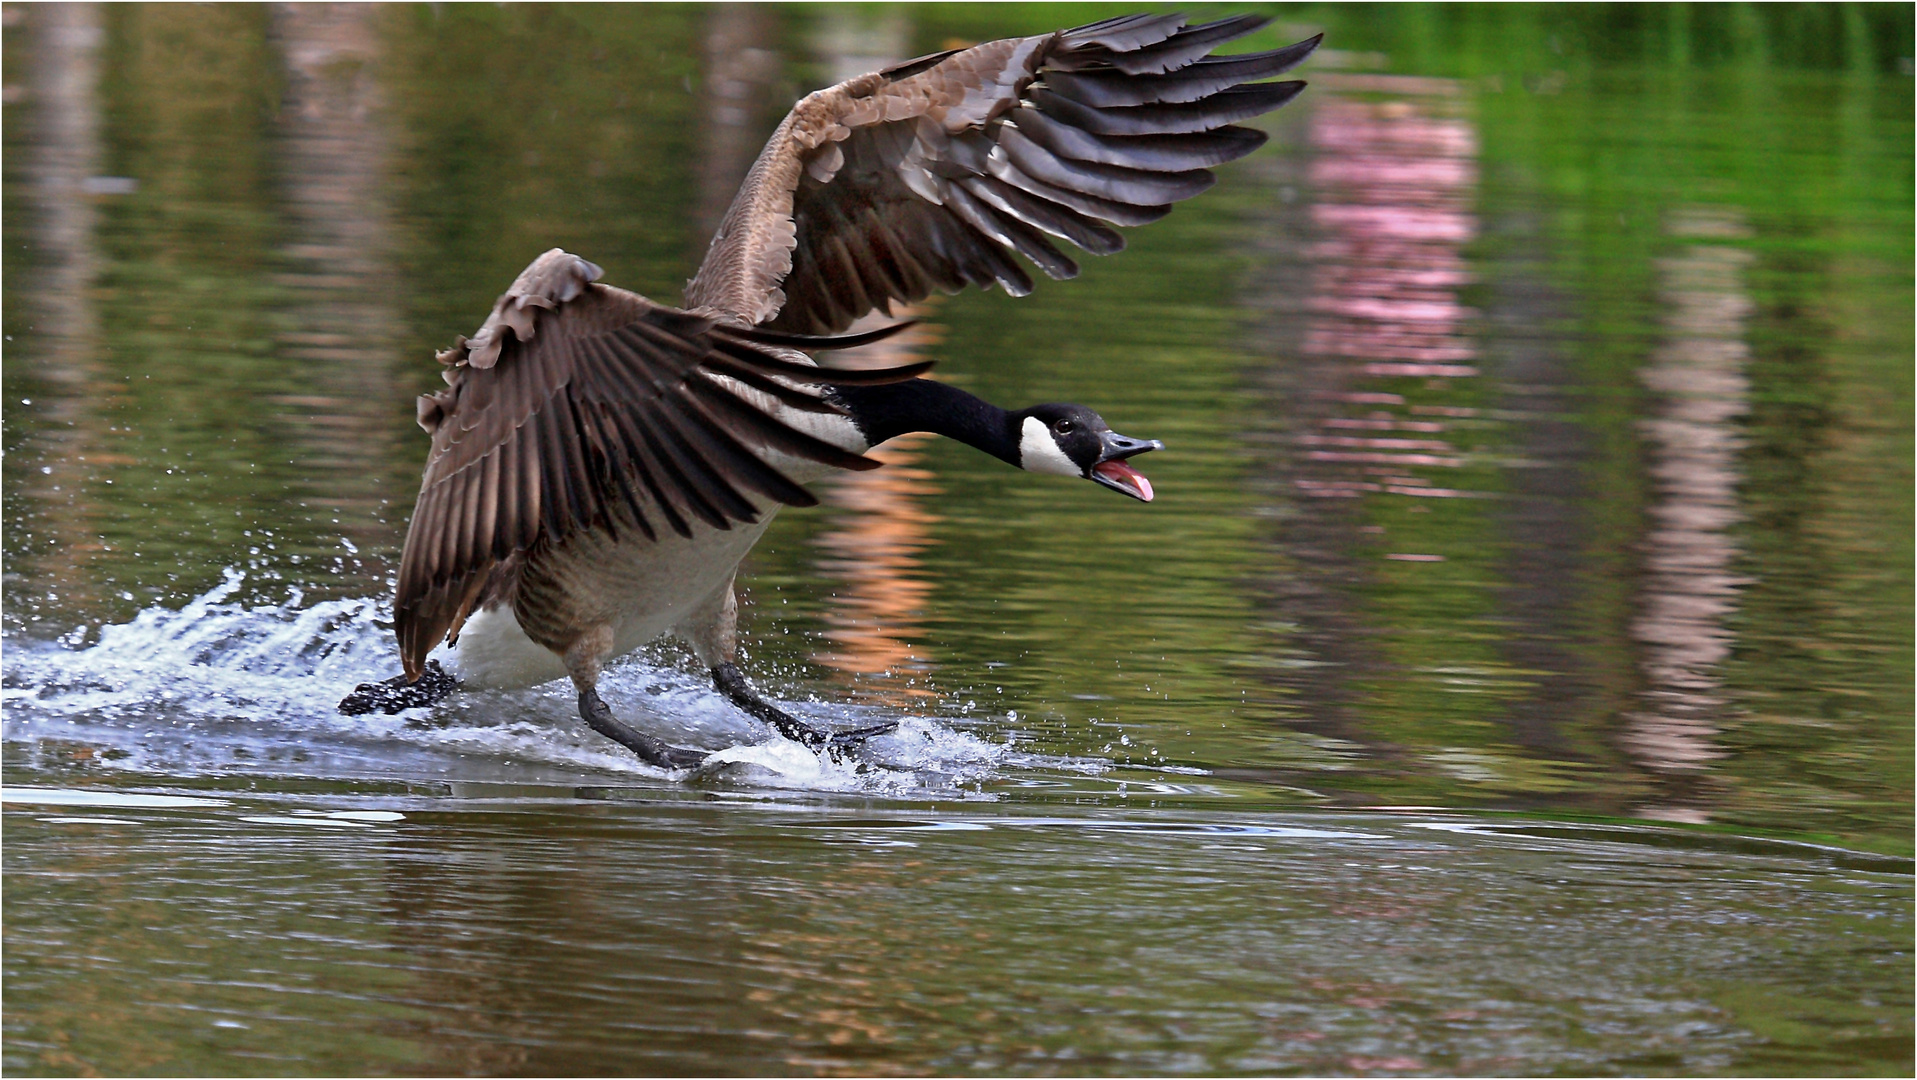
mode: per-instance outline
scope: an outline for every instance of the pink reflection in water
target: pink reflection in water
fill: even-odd
[[[1408,99],[1365,102],[1328,94],[1318,100],[1309,134],[1317,153],[1309,174],[1320,196],[1311,213],[1320,237],[1310,250],[1317,265],[1316,287],[1307,304],[1313,314],[1302,348],[1308,354],[1351,363],[1350,378],[1449,380],[1477,376],[1476,350],[1464,329],[1475,314],[1457,295],[1471,279],[1460,248],[1476,236],[1478,224],[1470,208],[1477,177],[1475,133],[1440,100],[1456,95],[1456,86],[1442,80],[1401,80],[1375,75],[1360,90],[1399,93]],[[1407,403],[1401,394],[1354,390],[1334,399],[1373,407],[1363,415],[1326,416],[1319,431],[1301,434],[1302,459],[1364,473],[1364,480],[1318,476],[1296,479],[1300,492],[1317,497],[1358,497],[1373,493],[1430,498],[1459,497],[1471,492],[1435,485],[1405,472],[1412,467],[1458,468],[1465,460],[1439,421],[1412,421],[1399,413]]]
[[[1749,386],[1744,325],[1754,307],[1743,280],[1752,254],[1741,248],[1717,243],[1692,243],[1659,263],[1666,338],[1639,374],[1655,400],[1655,414],[1642,423],[1656,495],[1650,507],[1638,613],[1630,631],[1641,645],[1640,666],[1645,682],[1638,710],[1628,714],[1623,745],[1646,765],[1663,773],[1698,772],[1723,755],[1715,739],[1724,705],[1719,667],[1730,655],[1733,638],[1728,625],[1742,580],[1733,571],[1739,548],[1730,529],[1741,517],[1738,506],[1742,441],[1738,421],[1748,410]],[[1737,211],[1726,208],[1688,208],[1675,214],[1668,231],[1685,241],[1745,238],[1750,234]],[[1644,808],[1645,816],[1701,821],[1705,811],[1692,805]]]

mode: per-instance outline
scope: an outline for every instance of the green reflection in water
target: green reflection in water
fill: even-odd
[[[1889,1072],[1908,1056],[1909,994],[1898,957],[1908,937],[1908,877],[1830,865],[1806,850],[1663,849],[1653,834],[1538,829],[1504,835],[1416,815],[1213,816],[1195,827],[1178,812],[1035,817],[992,811],[783,808],[629,792],[640,801],[501,801],[475,789],[472,799],[383,797],[389,820],[348,828],[322,816],[338,799],[231,792],[224,808],[111,810],[124,824],[86,823],[87,808],[9,805],[7,859],[15,877],[8,888],[7,1068],[27,1074],[99,1072],[746,1073],[1228,1073],[1414,1071],[1443,1074]],[[80,835],[98,848],[51,872],[47,859]],[[69,924],[75,908],[107,913],[84,927]]]
[[[1907,850],[1910,782],[1908,376],[1910,79],[1897,68],[1893,9],[1312,9],[1282,15],[1330,27],[1335,48],[1311,97],[1273,120],[1274,146],[1073,285],[1046,283],[1028,300],[966,294],[930,308],[946,377],[1007,404],[1074,398],[1173,448],[1151,462],[1162,500],[1139,508],[1084,486],[1013,474],[961,447],[932,442],[922,452],[943,493],[912,576],[931,587],[913,633],[928,670],[864,678],[863,693],[926,685],[1043,750],[1191,764],[1334,797],[1686,816]],[[24,358],[8,368],[8,626],[41,637],[197,595],[228,565],[250,567],[249,596],[378,594],[391,567],[420,450],[404,403],[435,380],[428,352],[476,323],[492,295],[533,252],[556,243],[587,252],[616,280],[670,300],[704,242],[693,222],[712,158],[700,51],[714,15],[694,9],[402,8],[363,19],[369,60],[300,66],[296,45],[338,38],[257,9],[133,8],[104,15],[90,175],[133,177],[131,192],[87,195],[91,248],[54,251],[33,230],[57,199],[30,169],[55,105],[32,95],[7,112],[9,231],[29,257],[9,262],[7,326]],[[1443,120],[1469,137],[1455,211],[1466,222],[1456,337],[1482,375],[1445,379],[1325,372],[1342,390],[1397,395],[1392,422],[1441,416],[1457,467],[1406,466],[1403,475],[1480,498],[1300,497],[1298,440],[1328,415],[1310,407],[1309,314],[1279,301],[1338,267],[1308,253],[1312,201],[1343,198],[1310,173],[1339,152],[1313,142],[1313,119],[1340,101]],[[1645,692],[1638,574],[1658,493],[1641,425],[1657,406],[1639,378],[1671,303],[1656,268],[1687,245],[1668,224],[1692,206],[1731,208],[1740,220],[1749,390],[1737,434],[1736,592],[1707,769],[1674,771],[1623,748],[1624,722]],[[833,508],[782,517],[749,566],[755,659],[801,693],[829,676],[814,660],[836,599],[818,578],[818,536],[863,519]],[[812,52],[826,16],[800,8],[764,22],[761,46],[785,58],[748,99],[744,123],[764,129],[820,69]],[[907,52],[1077,18],[1057,9],[913,8],[902,41]],[[66,259],[92,266],[88,325],[49,328],[25,269]],[[341,129],[362,175],[314,170]],[[375,227],[363,246],[339,239],[340,201]],[[1447,80],[1420,89],[1374,75]],[[17,30],[8,53],[33,72]]]
[[[1150,464],[1162,500],[1142,508],[1086,486],[1012,474],[961,447],[932,442],[922,452],[942,491],[914,577],[931,585],[913,641],[947,712],[966,706],[1041,750],[1189,764],[1336,800],[1543,808],[1569,813],[1680,812],[1715,823],[1910,850],[1910,100],[1907,9],[1725,6],[1689,8],[1286,8],[1281,19],[1328,28],[1339,56],[1300,105],[1273,120],[1274,146],[1073,284],[1044,283],[1031,299],[966,294],[931,307],[946,376],[997,401],[1086,400],[1126,431],[1167,440]],[[7,628],[42,638],[202,593],[227,565],[250,567],[250,599],[378,594],[397,550],[421,449],[406,401],[437,378],[428,353],[476,325],[495,292],[538,249],[561,243],[605,264],[610,279],[671,300],[700,252],[705,10],[401,8],[368,19],[373,67],[290,63],[289,42],[334,40],[258,8],[127,7],[102,15],[95,142],[83,172],[138,182],[62,194],[34,170],[59,108],[41,74],[7,113],[7,271]],[[1343,389],[1400,396],[1396,420],[1461,409],[1444,434],[1466,462],[1407,473],[1490,498],[1301,497],[1296,439],[1322,418],[1296,375],[1312,316],[1280,301],[1337,263],[1308,257],[1314,145],[1310,121],[1334,99],[1421,111],[1423,98],[1375,74],[1452,80],[1440,110],[1472,134],[1467,280],[1453,290],[1481,376],[1448,380],[1336,375]],[[1625,722],[1646,689],[1637,619],[1647,522],[1659,498],[1642,425],[1658,406],[1639,378],[1673,303],[1659,264],[1705,242],[1672,235],[1672,217],[1697,206],[1734,210],[1742,231],[1712,243],[1751,253],[1738,285],[1749,306],[1733,572],[1739,577],[1707,768],[1675,771],[1624,749]],[[783,516],[750,564],[755,661],[802,693],[829,677],[813,659],[836,599],[819,578],[817,537],[861,520],[844,508]],[[911,10],[905,52],[1070,22],[1092,13],[1042,6]],[[784,58],[746,112],[761,129],[816,75],[821,13],[797,8],[768,21],[762,46]],[[37,293],[34,276],[73,262],[92,269],[78,302]],[[84,250],[61,249],[37,229],[62,212],[89,216]],[[340,130],[363,176],[310,170]],[[40,72],[26,21],[6,35],[10,71]],[[378,228],[366,246],[340,241],[341,202]],[[901,678],[859,683],[882,698]]]

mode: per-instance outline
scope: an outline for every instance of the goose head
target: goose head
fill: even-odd
[[[1129,458],[1164,447],[1160,440],[1136,439],[1114,432],[1100,415],[1083,405],[1054,403],[1035,406],[1015,414],[1019,467],[1027,471],[1081,477],[1144,502],[1153,500],[1154,492],[1149,481],[1127,463]]]

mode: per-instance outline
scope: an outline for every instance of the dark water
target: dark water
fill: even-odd
[[[331,708],[348,687],[396,668],[384,608],[424,450],[410,399],[437,384],[431,352],[475,325],[518,268],[553,244],[602,263],[609,281],[674,301],[741,172],[787,103],[810,88],[918,52],[1102,17],[1100,7],[284,8],[132,6],[4,8],[5,1068],[11,1073],[1909,1073],[1912,1067],[1912,27],[1909,7],[1289,8],[1249,48],[1328,31],[1306,95],[1267,122],[1272,144],[1073,283],[933,301],[908,347],[996,402],[1086,401],[1128,433],[1164,439],[1149,507],[921,438],[776,523],[745,570],[749,673],[799,712],[905,718],[857,759],[827,760],[776,741],[711,694],[687,652],[660,644],[609,674],[613,707],[682,742],[739,746],[692,780],[667,778],[582,729],[564,687],[464,697],[427,712],[349,721]]]

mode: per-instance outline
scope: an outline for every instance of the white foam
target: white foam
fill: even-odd
[[[724,701],[703,675],[637,657],[611,667],[601,689],[617,715],[680,746],[726,748],[695,773],[669,773],[649,766],[578,722],[574,692],[564,680],[527,690],[460,692],[439,705],[388,716],[342,717],[336,703],[358,683],[388,678],[398,667],[382,603],[354,598],[306,604],[296,590],[283,604],[248,607],[231,601],[245,577],[230,569],[219,586],[177,610],[149,607],[127,623],[100,627],[93,645],[79,632],[58,643],[10,637],[0,666],[5,738],[43,746],[51,757],[77,742],[97,765],[170,775],[240,772],[329,777],[397,776],[408,779],[570,782],[585,773],[710,780],[782,788],[944,798],[977,788],[1003,768],[1054,767],[1098,772],[1104,763],[1042,761],[933,720],[866,706],[785,704],[808,721],[843,728],[897,720],[898,731],[866,742],[855,754],[816,752],[780,739]]]

